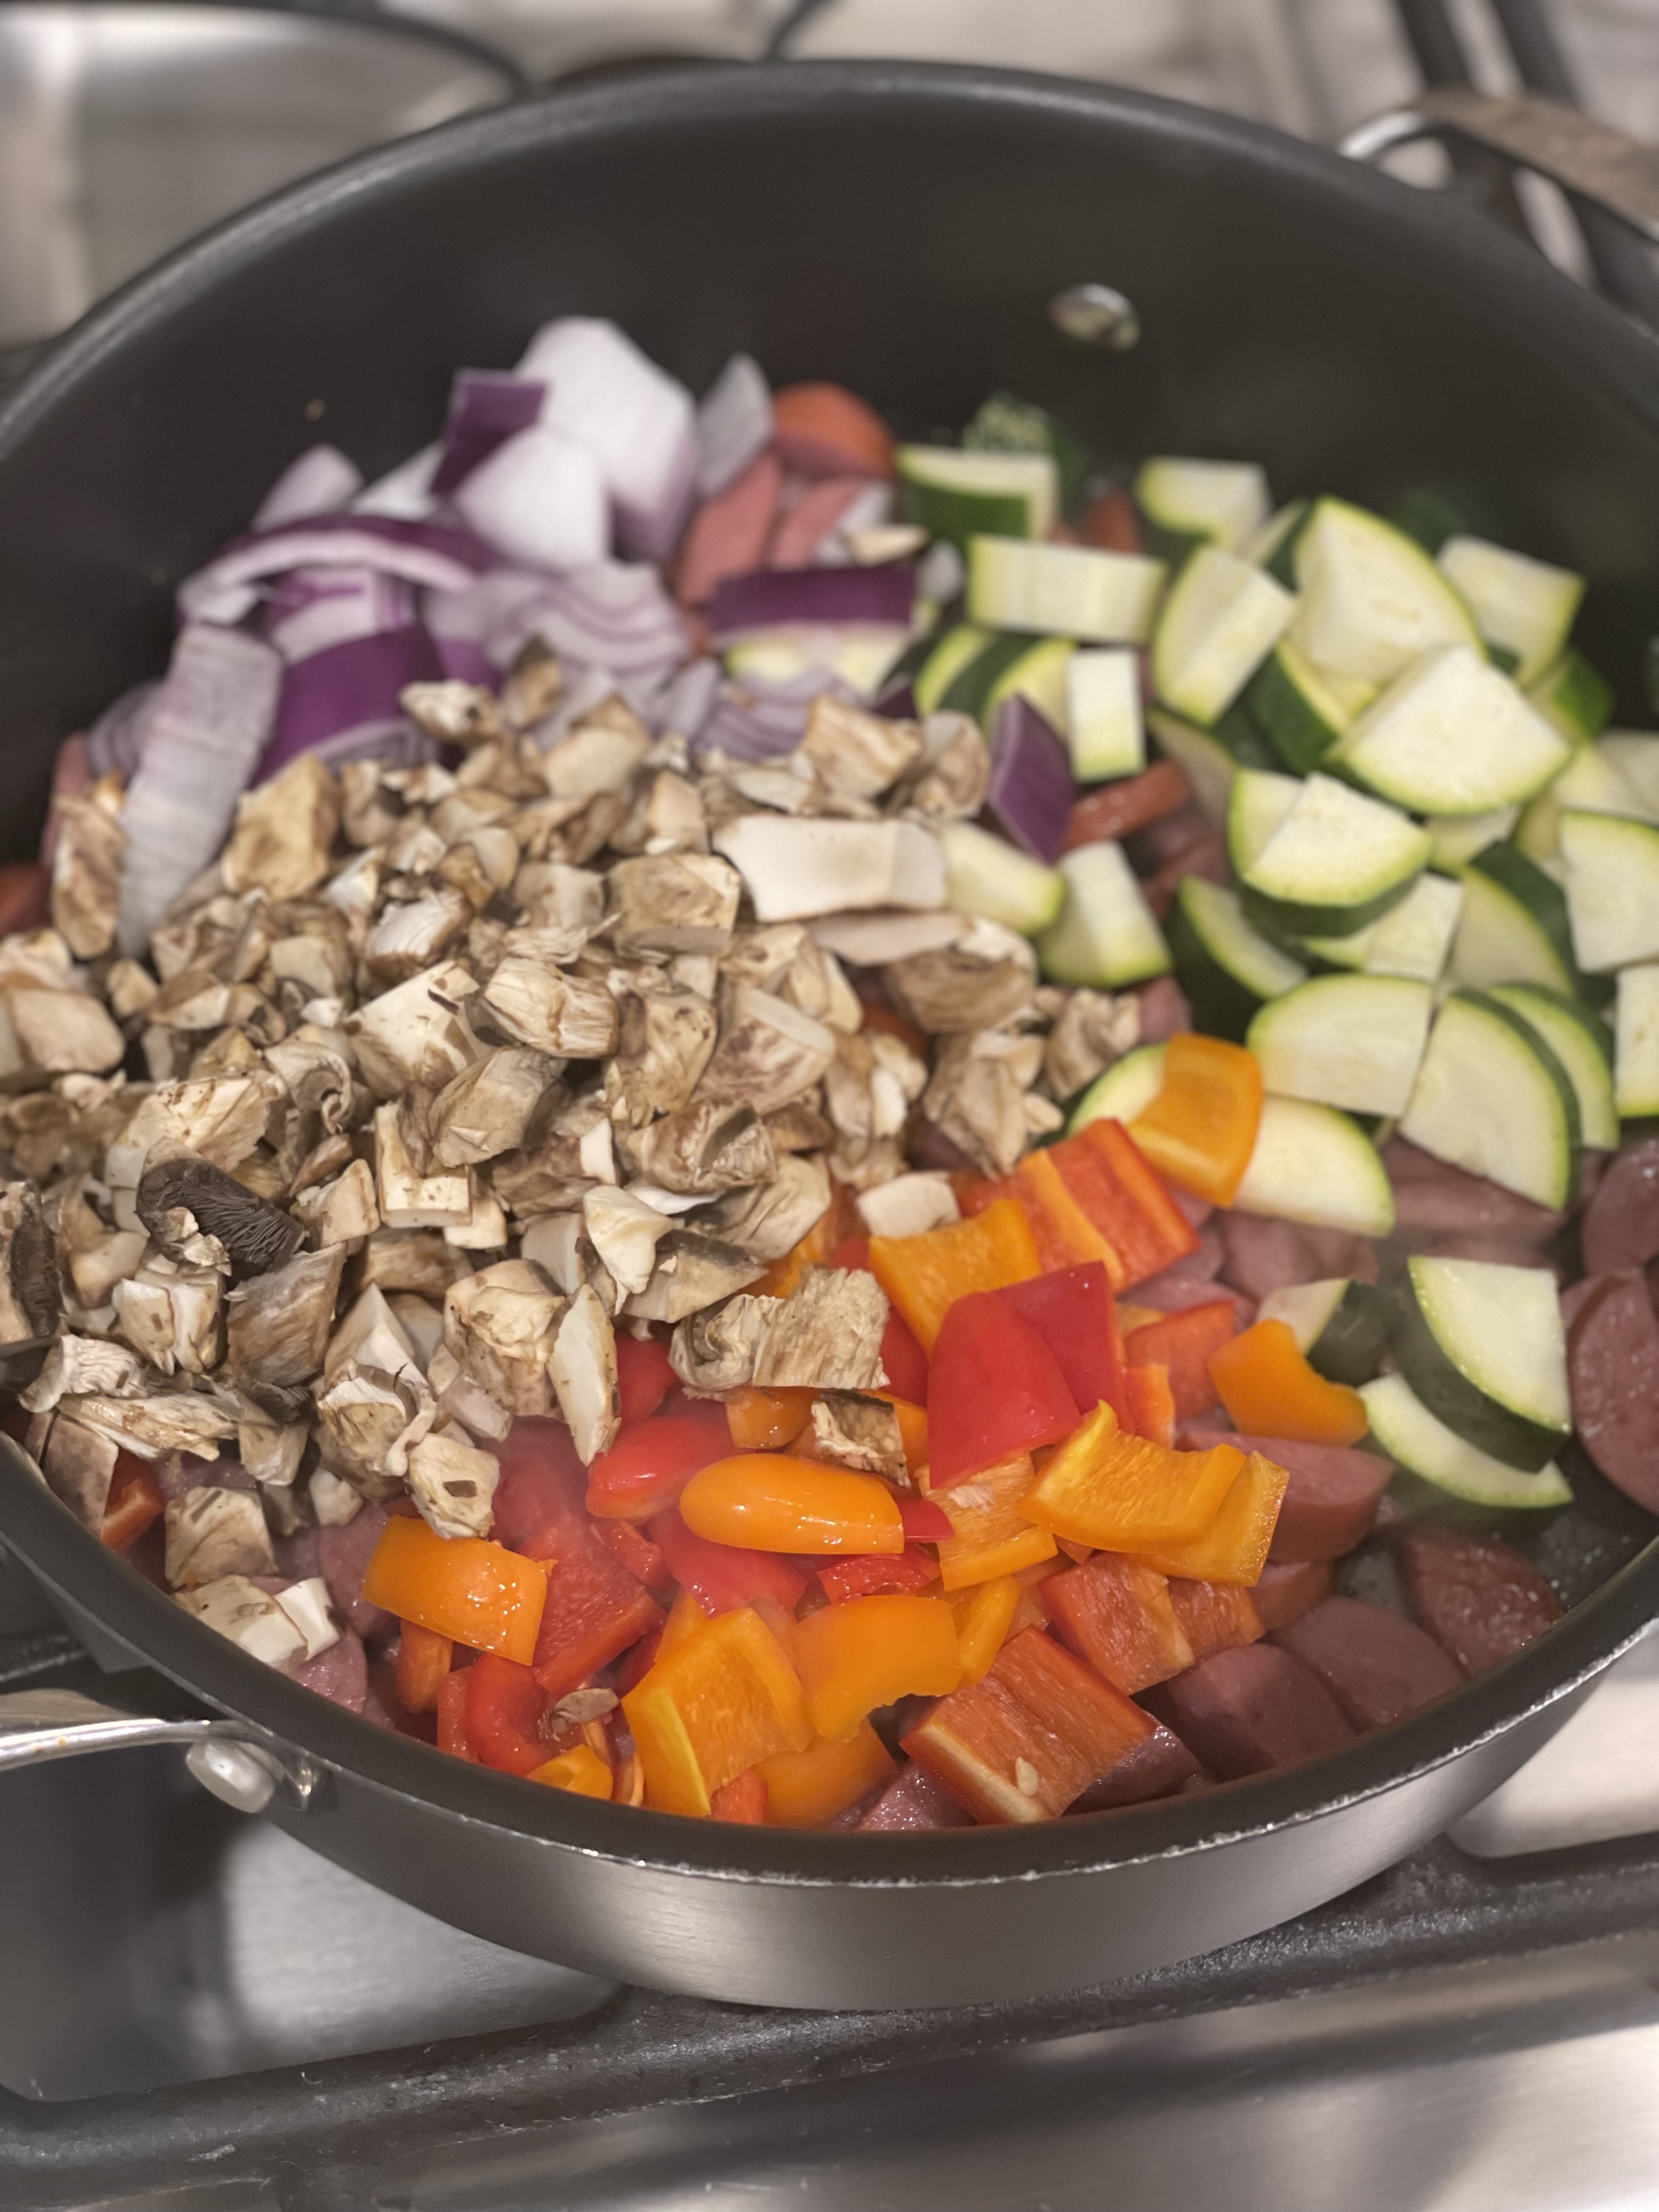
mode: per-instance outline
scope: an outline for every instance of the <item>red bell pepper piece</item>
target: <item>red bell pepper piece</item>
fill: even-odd
[[[831,1269],[857,1271],[868,1270],[870,1259],[870,1241],[868,1234],[855,1232],[841,1240],[822,1264]]]
[[[1150,1279],[1197,1248],[1197,1235],[1161,1180],[1118,1122],[1103,1120],[1089,1124],[1076,1135],[1046,1149],[1046,1156],[1073,1200],[1109,1247],[1109,1274],[1115,1257],[1118,1265],[1112,1285],[1115,1291]]]
[[[683,1588],[690,1588],[706,1609],[716,1615],[747,1606],[760,1597],[771,1598],[791,1613],[806,1590],[806,1578],[777,1553],[742,1549],[696,1536],[685,1524],[676,1509],[672,1508],[654,1517],[648,1533],[660,1548],[670,1573]]]
[[[677,1379],[671,1364],[667,1342],[657,1338],[635,1339],[618,1333],[616,1342],[621,1424],[623,1429],[631,1428],[655,1413]]]
[[[1171,1577],[1167,1584],[1171,1607],[1190,1647],[1194,1663],[1200,1662],[1218,1650],[1240,1647],[1258,1640],[1267,1631],[1249,1588]]]
[[[514,1549],[533,1553],[536,1540],[568,1515],[574,1499],[579,1499],[586,1476],[568,1429],[561,1422],[544,1419],[517,1418],[506,1438],[491,1447],[501,1470],[493,1502],[492,1533],[495,1540]]]
[[[1038,1332],[1052,1352],[1081,1415],[1104,1401],[1121,1417],[1125,1407],[1124,1351],[1104,1263],[1095,1261],[1008,1286],[996,1294]]]
[[[537,1733],[537,1724],[550,1701],[532,1669],[492,1654],[481,1654],[465,1674],[465,1735],[472,1754],[479,1762],[507,1772],[526,1776],[553,1755],[549,1742]],[[440,1706],[441,1729],[445,1717]]]
[[[710,1794],[710,1813],[713,1819],[745,1825],[763,1825],[767,1820],[768,1794],[766,1781],[757,1769],[751,1767]]]
[[[439,1747],[452,1755],[476,1763],[476,1756],[467,1738],[466,1717],[469,1680],[473,1668],[455,1670],[447,1674],[439,1688],[436,1710],[436,1740]]]
[[[591,1514],[642,1522],[675,1502],[694,1474],[730,1453],[731,1443],[723,1408],[712,1403],[708,1414],[660,1414],[621,1433],[611,1449],[594,1460],[586,1472],[586,1505]]]
[[[929,1486],[933,1492],[1064,1437],[1077,1426],[1080,1416],[1060,1367],[1039,1332],[994,1291],[969,1293],[948,1308],[933,1349],[929,1380]]]
[[[817,1580],[833,1604],[880,1593],[915,1593],[939,1577],[938,1557],[915,1545],[909,1545],[898,1555],[855,1555],[824,1562],[816,1568]]]
[[[596,1519],[591,1524],[597,1537],[630,1574],[647,1588],[661,1597],[672,1595],[672,1581],[660,1550],[641,1529],[629,1522],[615,1519]]]
[[[1124,1425],[1131,1433],[1172,1449],[1175,1444],[1177,1412],[1167,1369],[1160,1364],[1129,1366],[1125,1377],[1129,1410]]]
[[[1160,1364],[1166,1368],[1176,1420],[1192,1419],[1217,1404],[1218,1395],[1209,1371],[1209,1357],[1237,1334],[1237,1308],[1234,1300],[1225,1297],[1170,1314],[1131,1332],[1124,1344],[1131,1368]]]
[[[643,1638],[627,1653],[618,1663],[613,1686],[619,1698],[626,1695],[650,1670],[656,1660],[663,1638],[663,1631],[659,1628]]]
[[[955,1534],[955,1527],[944,1508],[931,1499],[917,1496],[899,1498],[901,1521],[907,1542],[933,1543],[951,1539]]]

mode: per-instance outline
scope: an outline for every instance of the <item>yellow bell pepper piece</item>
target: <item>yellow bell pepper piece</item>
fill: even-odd
[[[662,1664],[708,1626],[713,1616],[704,1608],[693,1589],[682,1588],[675,1598],[660,1636],[653,1662],[653,1666]]]
[[[1121,1431],[1110,1407],[1103,1402],[1054,1452],[1018,1510],[1028,1521],[1058,1535],[1101,1549],[1146,1556],[1162,1548],[1194,1543],[1208,1531],[1243,1463],[1243,1455],[1231,1445],[1220,1444],[1206,1452],[1177,1451]]]
[[[1148,1553],[1146,1561],[1165,1575],[1192,1581],[1253,1586],[1261,1579],[1289,1477],[1287,1473],[1261,1455],[1252,1452],[1236,1477],[1209,1531],[1194,1541]]]
[[[496,1542],[477,1538],[443,1538],[422,1520],[395,1515],[389,1518],[369,1561],[363,1584],[364,1600],[436,1634],[526,1666],[532,1662],[546,1598],[549,1561],[532,1561]]]
[[[1042,1271],[1036,1243],[1024,1208],[1014,1198],[997,1199],[973,1216],[921,1235],[900,1238],[872,1237],[870,1243],[870,1268],[926,1352],[931,1353],[946,1310],[959,1297],[1035,1278]]]
[[[908,1694],[943,1695],[957,1687],[961,1673],[956,1628],[950,1607],[942,1599],[902,1594],[882,1594],[824,1607],[797,1625],[793,1652],[814,1729],[823,1737],[846,1742],[869,1712]]]
[[[608,1801],[612,1794],[613,1778],[610,1765],[586,1744],[578,1745],[532,1771],[529,1779],[585,1796]]]
[[[659,1809],[708,1818],[711,1792],[779,1752],[805,1750],[814,1735],[800,1681],[773,1634],[753,1610],[745,1607],[720,1615],[665,1660],[659,1660],[622,1703],[642,1767],[647,1803]]]
[[[1167,1040],[1161,1090],[1129,1126],[1129,1133],[1145,1157],[1174,1182],[1218,1206],[1230,1206],[1246,1172],[1259,1131],[1264,1091],[1261,1065],[1245,1047],[1206,1036],[1182,1032]]]
[[[821,1737],[802,1753],[784,1753],[763,1762],[757,1771],[766,1782],[768,1796],[767,1822],[770,1825],[809,1827],[821,1826],[860,1800],[896,1771],[896,1763],[866,1719],[845,1743]]]
[[[1022,1595],[1022,1584],[1013,1575],[963,1587],[950,1600],[957,1628],[963,1686],[981,1680],[1006,1638]]]
[[[1011,1575],[1054,1556],[1056,1547],[1052,1534],[1036,1526],[1021,1509],[1036,1476],[1030,1456],[1023,1453],[975,1474],[971,1479],[933,1495],[951,1520],[955,1534],[938,1543],[943,1586],[947,1592]]]

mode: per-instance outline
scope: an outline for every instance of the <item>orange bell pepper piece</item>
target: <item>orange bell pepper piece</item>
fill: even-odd
[[[1002,1196],[967,1218],[912,1237],[870,1239],[870,1268],[922,1346],[930,1355],[945,1313],[957,1298],[973,1291],[994,1290],[1037,1276],[1042,1269],[1030,1221],[1018,1200]]]
[[[621,1703],[643,1771],[647,1803],[657,1809],[708,1818],[712,1794],[749,1768],[783,1750],[805,1750],[814,1733],[799,1680],[775,1636],[752,1609],[744,1607],[720,1615],[665,1661],[660,1659]]]
[[[822,1737],[845,1742],[868,1713],[907,1694],[942,1695],[957,1687],[961,1671],[957,1632],[951,1608],[943,1600],[911,1595],[884,1594],[825,1607],[797,1625],[793,1654],[815,1731]]]
[[[1104,1550],[1148,1556],[1161,1547],[1194,1542],[1210,1528],[1245,1460],[1234,1446],[1221,1443],[1205,1452],[1179,1452],[1121,1431],[1109,1407],[1103,1403],[1054,1454],[1020,1506],[1021,1516],[1054,1534]]]
[[[1261,1455],[1252,1453],[1239,1471],[1208,1531],[1188,1543],[1157,1547],[1146,1552],[1147,1561],[1169,1576],[1199,1581],[1253,1586],[1261,1577],[1289,1478],[1287,1473]]]
[[[98,1534],[105,1547],[125,1553],[164,1512],[167,1500],[160,1478],[153,1467],[123,1451],[118,1456]]]
[[[1256,1323],[1210,1355],[1210,1374],[1233,1427],[1241,1433],[1340,1446],[1355,1445],[1368,1430],[1365,1404],[1356,1390],[1329,1381],[1315,1370],[1300,1350],[1287,1323],[1267,1319]]]
[[[532,1771],[528,1779],[575,1794],[607,1802],[612,1796],[613,1779],[611,1766],[586,1744],[580,1744],[550,1759]]]
[[[465,1720],[469,1668],[451,1671],[440,1686],[435,1710],[438,1748],[471,1763],[478,1763],[467,1736]]]
[[[703,1629],[713,1617],[690,1588],[683,1588],[678,1593],[659,1636],[652,1664],[668,1659]]]
[[[765,1818],[769,1825],[808,1827],[822,1826],[896,1774],[896,1765],[866,1718],[845,1742],[820,1738],[802,1753],[784,1753],[765,1761],[757,1771],[764,1779],[766,1795]]]
[[[1171,1578],[1167,1584],[1171,1604],[1196,1662],[1221,1650],[1243,1647],[1259,1639],[1267,1631],[1249,1588],[1185,1578]]]
[[[1130,1126],[1130,1134],[1146,1157],[1173,1182],[1217,1206],[1230,1206],[1243,1177],[1259,1132],[1264,1091],[1261,1065],[1245,1047],[1211,1036],[1181,1032],[1167,1040],[1162,1088]]]
[[[407,1621],[402,1625],[395,1670],[395,1691],[399,1704],[410,1713],[436,1711],[441,1686],[451,1670],[453,1639]]]
[[[1207,1365],[1211,1356],[1238,1333],[1237,1307],[1233,1300],[1224,1297],[1158,1317],[1131,1331],[1126,1338],[1126,1356],[1131,1367],[1160,1364],[1166,1368],[1175,1413],[1179,1420],[1193,1419],[1216,1404],[1216,1390]]]
[[[1029,1454],[1019,1454],[935,1496],[951,1522],[954,1534],[938,1544],[942,1583],[946,1593],[1011,1575],[1052,1558],[1056,1549],[1052,1534],[1035,1526],[1021,1510],[1036,1476]]]
[[[548,1563],[532,1561],[488,1539],[441,1537],[420,1519],[394,1515],[386,1522],[364,1576],[364,1601],[457,1642],[528,1666],[533,1656],[547,1593]]]
[[[1197,1234],[1176,1204],[1164,1182],[1119,1122],[1099,1121],[1043,1151],[1070,1197],[1102,1237],[1109,1250],[1101,1254],[1114,1292],[1158,1275],[1197,1247]]]
[[[1012,1177],[1012,1188],[1026,1208],[1048,1273],[1095,1260],[1103,1262],[1113,1286],[1127,1279],[1127,1265],[1116,1248],[1088,1214],[1060,1172],[1048,1147],[1028,1154]]]
[[[741,1825],[763,1825],[768,1816],[768,1790],[764,1775],[761,1768],[751,1768],[711,1794],[711,1813],[714,1819]]]
[[[963,1681],[966,1685],[982,1679],[1007,1637],[1023,1593],[1021,1584],[1015,1577],[1009,1575],[964,1587],[949,1599],[957,1625]]]
[[[897,1500],[877,1477],[784,1454],[756,1452],[721,1460],[695,1474],[678,1499],[681,1516],[696,1536],[743,1550],[786,1553],[880,1554],[902,1553],[905,1538]]]
[[[799,1436],[810,1421],[814,1392],[809,1388],[763,1389],[745,1385],[732,1392],[725,1402],[731,1442],[738,1450],[782,1450]]]
[[[1084,1564],[1051,1577],[1044,1590],[1049,1613],[1065,1642],[1108,1681],[1131,1696],[1187,1669],[1197,1656],[1175,1608],[1167,1577],[1143,1560],[1110,1552],[1097,1552]]]
[[[1124,1377],[1126,1407],[1125,1426],[1133,1433],[1169,1449],[1174,1447],[1176,1431],[1176,1402],[1167,1366],[1161,1363],[1130,1364]]]

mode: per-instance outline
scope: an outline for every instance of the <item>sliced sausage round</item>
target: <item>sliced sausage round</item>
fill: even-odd
[[[1272,1644],[1257,1644],[1219,1652],[1163,1686],[1174,1727],[1199,1759],[1214,1773],[1229,1779],[1292,1765],[1343,1747],[1353,1740],[1353,1732],[1329,1691],[1302,1662]]]
[[[1659,1330],[1642,1273],[1632,1271],[1598,1278],[1599,1288],[1579,1305],[1569,1340],[1569,1364],[1574,1423],[1583,1447],[1599,1470],[1621,1492],[1649,1512],[1659,1513]]]
[[[1641,1267],[1659,1255],[1659,1137],[1649,1137],[1625,1146],[1608,1164],[1584,1212],[1581,1226],[1583,1256],[1587,1274],[1595,1275]]]
[[[1488,1235],[1529,1246],[1542,1243],[1559,1231],[1566,1218],[1564,1212],[1546,1208],[1501,1186],[1433,1158],[1398,1137],[1382,1147],[1382,1158],[1395,1194],[1395,1237],[1409,1239]]]
[[[1388,1725],[1461,1686],[1462,1675],[1439,1644],[1424,1630],[1399,1614],[1347,1596],[1334,1595],[1274,1633],[1274,1642],[1308,1666],[1332,1692],[1347,1721],[1360,1731]]]
[[[1395,1473],[1391,1462],[1370,1451],[1259,1436],[1246,1437],[1224,1429],[1202,1427],[1183,1432],[1188,1448],[1203,1449],[1222,1441],[1261,1455],[1287,1472],[1291,1479],[1281,1504],[1268,1556],[1278,1563],[1335,1559],[1351,1549],[1372,1530],[1380,1501]]]
[[[388,1517],[384,1506],[367,1504],[344,1527],[325,1527],[317,1533],[318,1571],[325,1579],[332,1604],[356,1633],[368,1642],[391,1632],[395,1625],[395,1617],[362,1599],[362,1586],[368,1567]]]
[[[368,1687],[367,1655],[361,1637],[347,1628],[336,1642],[309,1659],[295,1663],[289,1670],[294,1679],[315,1692],[358,1714],[364,1712]]]
[[[884,1786],[857,1824],[860,1830],[896,1832],[920,1832],[973,1825],[970,1815],[922,1768],[911,1761]]]
[[[1141,988],[1138,994],[1140,1042],[1160,1042],[1192,1028],[1191,1009],[1182,990],[1171,976],[1160,976]]]
[[[1333,1571],[1329,1561],[1319,1560],[1275,1563],[1269,1561],[1250,1593],[1264,1629],[1269,1632],[1289,1624],[1329,1596],[1333,1583]]]
[[[1195,1779],[1205,1780],[1203,1768],[1191,1750],[1170,1729],[1160,1723],[1151,1735],[1142,1739],[1104,1776],[1067,1808],[1067,1815],[1103,1811],[1171,1796]]]
[[[1544,1575],[1520,1553],[1496,1538],[1470,1534],[1431,1523],[1413,1522],[1401,1528],[1396,1539],[1407,1586],[1419,1620],[1466,1674],[1474,1674],[1512,1655],[1562,1616],[1562,1604]]]
[[[1273,1291],[1301,1283],[1345,1276],[1373,1284],[1378,1276],[1375,1253],[1368,1241],[1347,1231],[1230,1211],[1217,1217],[1226,1252],[1221,1273],[1226,1282],[1258,1303]]]

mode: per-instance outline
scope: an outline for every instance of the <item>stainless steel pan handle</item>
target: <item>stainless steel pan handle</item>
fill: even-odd
[[[1480,147],[1549,178],[1572,195],[1607,212],[1651,243],[1659,244],[1659,149],[1645,146],[1574,108],[1538,96],[1493,97],[1452,85],[1427,88],[1407,107],[1389,111],[1357,127],[1340,143],[1343,155],[1372,163],[1395,148],[1427,137],[1450,137]]]
[[[70,1689],[46,1687],[0,1694],[0,1773],[49,1761],[136,1747],[169,1743],[185,1748],[186,1765],[197,1780],[213,1795],[240,1812],[258,1814],[277,1800],[297,1810],[316,1804],[325,1778],[324,1771],[301,1754],[236,1720],[200,1718],[170,1719],[126,1711]]]

